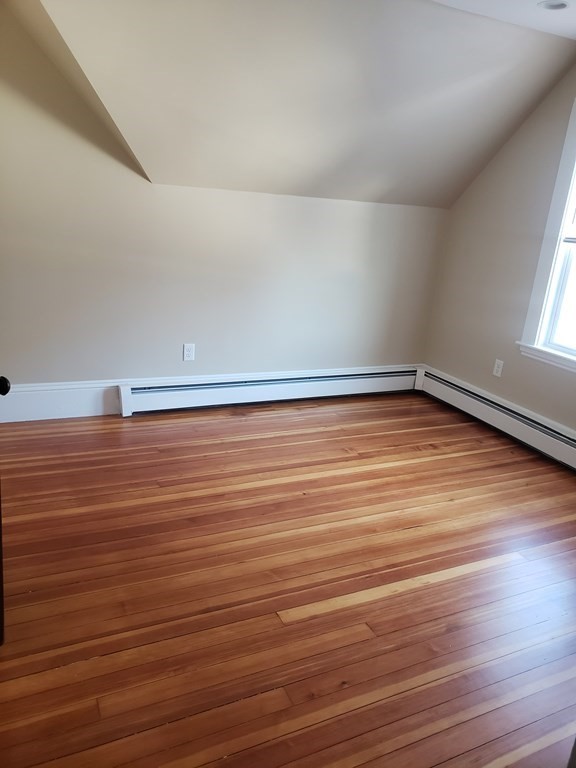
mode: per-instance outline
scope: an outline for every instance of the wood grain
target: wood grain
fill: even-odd
[[[0,651],[0,764],[3,768],[149,766],[243,768],[402,767],[406,766],[564,768],[576,735],[576,475],[461,413],[417,393],[203,409],[187,412],[0,425],[0,466],[3,494],[7,615],[6,644]]]

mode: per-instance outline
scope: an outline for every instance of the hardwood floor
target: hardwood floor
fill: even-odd
[[[7,617],[6,644],[0,651],[0,764],[3,768],[148,766],[243,768],[354,768],[566,767],[576,731],[576,475],[466,416],[416,393],[200,410],[181,413],[0,425],[0,466],[3,483]]]

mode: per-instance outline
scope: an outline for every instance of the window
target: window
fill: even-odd
[[[524,332],[520,346],[523,353],[565,368],[576,370],[576,123],[576,105],[573,110],[550,211],[548,223]]]
[[[576,200],[570,199],[567,211],[566,222],[560,237],[552,271],[537,341],[538,346],[576,357]],[[576,197],[573,191],[571,198]]]

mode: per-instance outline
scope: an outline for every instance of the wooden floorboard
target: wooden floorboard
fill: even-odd
[[[0,764],[1,768],[149,766],[232,768],[376,768],[473,768],[565,768],[576,736],[576,474],[465,415],[418,393],[202,409],[196,411],[0,425],[0,447],[5,543],[6,643],[0,650]]]

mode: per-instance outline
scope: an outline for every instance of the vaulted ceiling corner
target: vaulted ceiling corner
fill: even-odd
[[[454,8],[474,0],[328,0],[70,0],[10,0],[49,53],[85,93],[95,109],[114,127],[151,181],[157,183],[381,202],[448,207],[574,60],[575,40],[524,25]],[[502,5],[533,0],[497,0]]]

